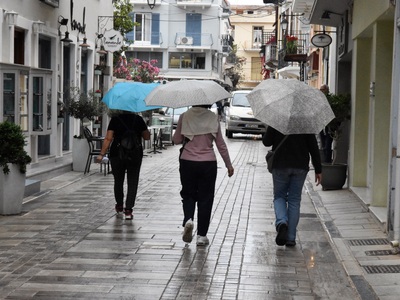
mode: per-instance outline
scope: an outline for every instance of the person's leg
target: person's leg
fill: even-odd
[[[197,208],[198,206],[198,235],[202,236],[206,236],[208,232],[210,222],[215,190],[215,185],[217,174],[217,161],[208,161],[206,162],[199,162],[200,173],[197,179],[198,181]]]
[[[118,157],[112,157],[114,158],[110,158],[110,160],[113,172],[114,182],[114,195],[116,202],[116,206],[119,207],[123,208],[124,201],[124,194],[123,187],[125,176],[125,170],[124,166],[121,161]]]
[[[273,185],[274,197],[273,204],[274,202],[275,219],[276,217],[275,225],[277,226],[282,223],[286,224],[288,223],[287,206],[287,198],[290,181],[290,175],[287,169],[273,169],[272,175],[273,177]]]
[[[302,191],[304,184],[308,171],[300,169],[291,169],[290,184],[289,188],[287,202],[288,200],[288,226],[287,241],[295,241],[296,237],[296,231],[300,216],[300,208]]]
[[[134,207],[137,193],[141,164],[141,160],[140,162],[132,164],[128,164],[127,167],[127,189],[126,206],[125,204],[126,209],[130,209],[130,210]]]
[[[180,173],[180,177],[182,188],[180,194],[182,198],[182,203],[184,215],[183,222],[184,227],[186,223],[189,219],[194,219],[195,207],[196,203],[197,183],[196,179],[197,177],[197,172],[195,164],[193,162],[185,160],[180,160],[180,165],[179,169]]]

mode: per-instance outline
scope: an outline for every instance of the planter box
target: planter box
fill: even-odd
[[[82,139],[74,138],[73,141],[72,153],[73,163],[73,171],[82,172],[84,172],[88,156],[89,151],[89,147],[87,139],[83,138]]]
[[[347,177],[347,164],[335,164],[323,163],[322,166],[322,179],[321,183],[323,190],[335,190],[342,189],[346,181]]]
[[[25,189],[25,184],[26,174],[19,171],[19,166],[15,164],[9,164],[10,172],[9,174],[4,174],[2,170],[0,170],[0,215],[9,215],[20,214],[22,210],[22,206]]]

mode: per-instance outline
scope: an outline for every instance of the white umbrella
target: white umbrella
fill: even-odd
[[[179,81],[175,81],[160,85],[156,88],[146,97],[145,101],[147,105],[167,106],[174,108],[197,105],[210,105],[220,100],[231,97],[230,93],[217,83],[211,80],[183,80]]]
[[[320,91],[298,80],[282,79],[268,79],[263,81],[252,90],[247,96],[253,111],[254,117],[284,134],[318,134],[335,116],[325,95]]]

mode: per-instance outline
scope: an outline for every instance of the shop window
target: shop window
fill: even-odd
[[[14,73],[4,73],[3,78],[3,120],[15,123],[15,116],[16,112],[15,111],[16,81],[16,74]]]
[[[169,68],[190,69],[205,69],[205,55],[202,53],[186,53],[182,52],[182,53],[177,52],[175,53],[170,53],[169,56]]]
[[[138,59],[150,62],[152,60],[157,60],[157,63],[154,65],[158,67],[158,68],[162,68],[163,62],[163,53],[161,52],[142,52],[130,51],[126,51],[125,53],[128,60],[135,59],[135,58]]]

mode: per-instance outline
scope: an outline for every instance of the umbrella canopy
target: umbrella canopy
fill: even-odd
[[[268,79],[263,81],[257,86],[247,96],[256,118],[286,135],[291,134],[318,134],[335,116],[325,95],[317,89],[297,80],[281,79]]]
[[[166,106],[174,108],[196,105],[210,105],[220,100],[231,97],[231,94],[217,83],[211,80],[182,80],[167,83],[159,86],[150,93],[145,100],[147,105],[157,105]]]
[[[136,112],[140,112],[148,110],[161,108],[158,106],[147,106],[144,100],[149,93],[159,85],[158,83],[152,83],[130,82],[122,82],[114,85],[105,95],[102,100],[110,109],[122,110],[127,111]]]

